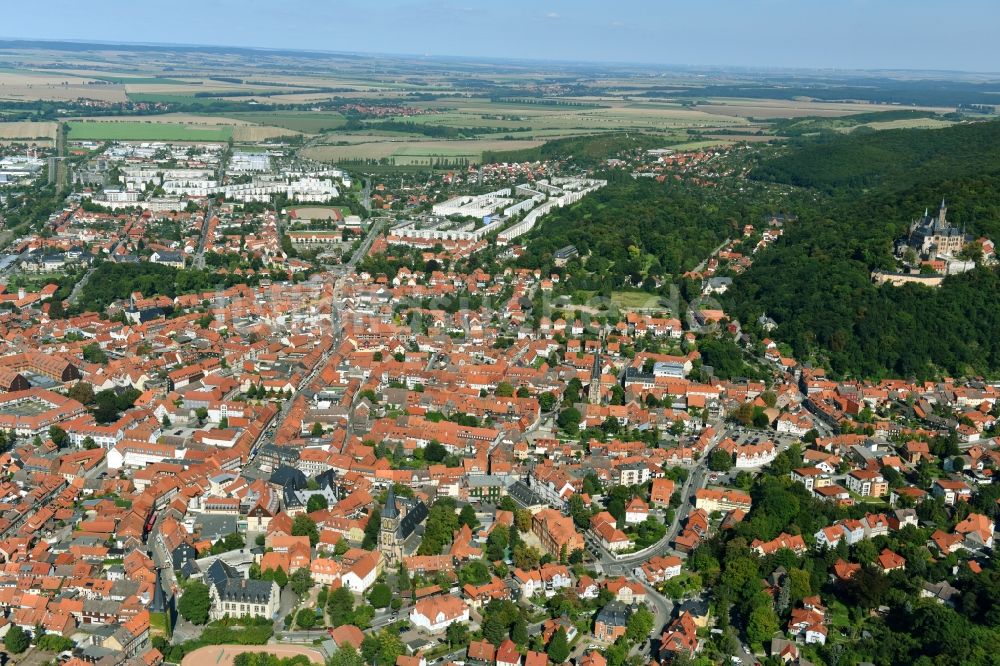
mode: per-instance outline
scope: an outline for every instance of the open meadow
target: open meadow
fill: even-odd
[[[68,123],[68,140],[85,140],[154,141],[215,142],[227,142],[233,137],[233,128],[229,126],[206,126],[132,121],[120,122],[93,122],[73,121]]]

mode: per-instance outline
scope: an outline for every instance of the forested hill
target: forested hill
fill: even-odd
[[[634,179],[624,176],[579,201],[545,216],[532,233],[526,252],[519,260],[521,267],[541,267],[544,272],[553,270],[553,252],[573,243],[581,255],[566,267],[566,272],[572,275],[575,289],[619,288],[638,285],[648,280],[682,273],[693,268],[728,237],[734,237],[746,221],[758,220],[763,213],[739,198],[726,196],[717,190],[679,182],[660,183],[650,179]]]
[[[619,156],[627,151],[642,151],[653,148],[662,148],[670,144],[670,137],[632,132],[612,132],[602,134],[578,136],[550,140],[537,147],[517,150],[499,151],[487,151],[483,157],[484,163],[497,162],[514,162],[570,159],[579,166],[602,166],[607,159]]]
[[[800,360],[814,355],[838,375],[934,377],[938,375],[1000,374],[1000,279],[994,269],[980,269],[968,275],[949,277],[939,290],[919,286],[875,287],[869,278],[872,268],[890,267],[892,244],[927,207],[934,209],[943,197],[949,202],[949,222],[967,225],[970,232],[1000,240],[1000,122],[958,125],[941,130],[903,130],[857,135],[795,147],[787,154],[764,163],[754,173],[754,177],[825,191],[814,208],[799,210],[799,222],[789,227],[780,242],[757,257],[752,269],[737,279],[732,290],[726,294],[727,307],[744,322],[752,322],[765,312],[780,325],[771,337],[790,343]]]
[[[995,166],[1000,148],[1000,122],[980,122],[936,130],[907,129],[879,131],[858,129],[846,136],[824,135],[814,140],[802,139],[790,153],[756,167],[753,178],[831,191],[869,187],[884,183],[907,184],[934,176],[970,174],[984,167]]]

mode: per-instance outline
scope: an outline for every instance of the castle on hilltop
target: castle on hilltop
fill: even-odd
[[[946,219],[947,211],[946,203],[943,199],[936,217],[929,215],[929,211],[925,210],[924,216],[911,224],[908,238],[897,243],[897,254],[904,252],[907,247],[912,248],[921,258],[948,257],[957,256],[965,246],[973,240],[964,230],[951,225]]]

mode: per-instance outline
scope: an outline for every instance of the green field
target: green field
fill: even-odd
[[[203,127],[195,127],[179,124],[135,122],[86,122],[77,121],[69,123],[68,140],[111,140],[218,142],[228,142],[232,136],[232,128],[227,126]]]
[[[150,93],[139,93],[127,92],[127,99],[132,102],[156,104],[160,103],[164,104],[177,103],[185,104],[192,103],[196,100],[192,95],[176,94]]]
[[[339,128],[347,122],[342,114],[335,112],[272,112],[262,111],[260,112],[239,112],[223,114],[227,117],[262,125],[275,126],[310,134],[319,133],[325,130]]]

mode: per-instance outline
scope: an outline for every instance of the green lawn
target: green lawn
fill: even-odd
[[[162,635],[169,635],[169,624],[166,613],[150,613],[150,629],[153,634]]]
[[[611,296],[612,301],[619,309],[647,309],[666,310],[667,308],[661,302],[661,297],[650,293],[639,291],[614,291]]]
[[[69,125],[68,140],[121,140],[156,141],[228,142],[232,136],[232,128],[227,126],[197,127],[179,124],[135,122],[131,121],[119,122],[94,122],[72,121]]]

